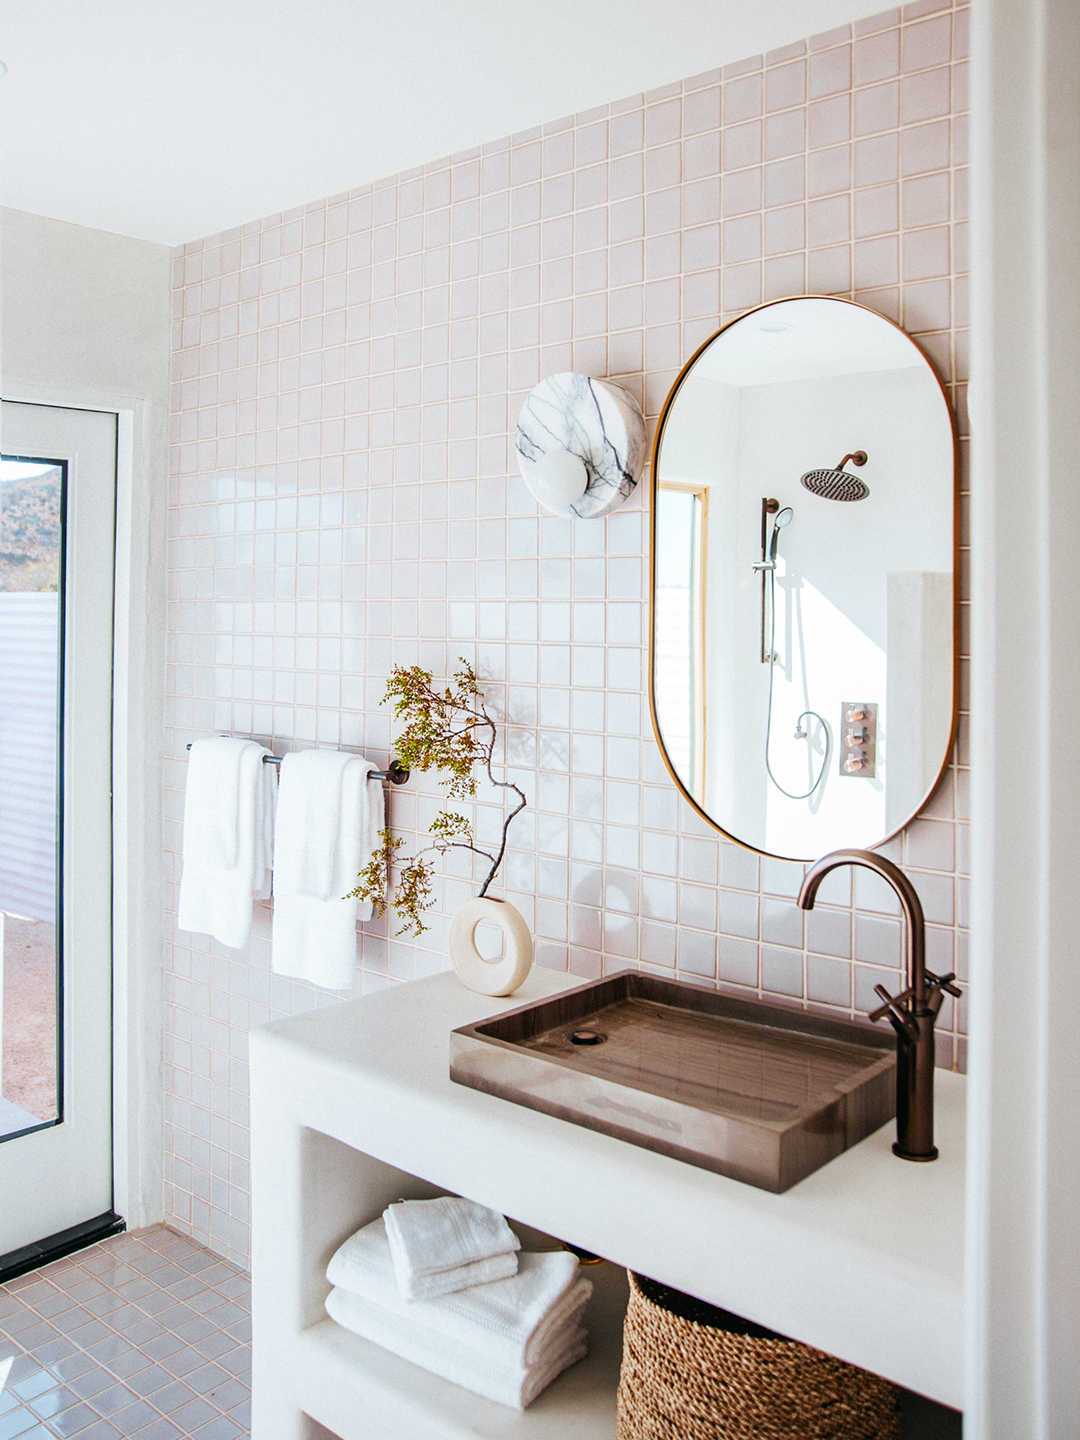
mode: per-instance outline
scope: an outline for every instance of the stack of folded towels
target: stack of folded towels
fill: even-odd
[[[381,1218],[360,1229],[337,1250],[326,1271],[333,1288],[326,1301],[327,1312],[338,1324],[428,1370],[488,1398],[523,1411],[556,1376],[586,1354],[586,1333],[579,1322],[593,1287],[579,1275],[579,1261],[571,1252],[519,1253],[520,1242],[501,1215],[466,1199],[447,1197],[431,1201],[403,1201],[389,1206]]]

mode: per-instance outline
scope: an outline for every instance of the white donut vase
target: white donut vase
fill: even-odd
[[[528,976],[533,962],[533,939],[524,918],[511,903],[490,897],[477,897],[465,903],[453,916],[449,930],[449,951],[454,970],[463,984],[473,992],[493,996],[506,996],[517,990]],[[501,959],[490,963],[480,955],[475,943],[475,930],[484,920],[497,925],[504,932],[505,952]]]

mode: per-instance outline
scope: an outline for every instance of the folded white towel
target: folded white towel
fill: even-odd
[[[273,829],[276,780],[272,767],[262,763],[269,751],[256,742],[241,738],[216,736],[193,741],[189,758],[184,811],[183,866],[178,905],[178,929],[210,934],[230,948],[244,949],[250,937],[253,898],[268,898],[270,891],[270,873],[273,861]]]
[[[343,898],[356,886],[358,870],[371,856],[363,851],[365,839],[382,824],[382,789],[378,781],[370,780],[371,761],[338,751],[310,750],[283,757],[275,834],[274,905],[272,940],[272,968],[277,973],[293,976],[330,989],[350,988],[356,965],[357,901]]]
[[[326,1300],[326,1311],[338,1324],[429,1371],[499,1403],[523,1411],[555,1377],[587,1353],[585,1332],[578,1326],[570,1326],[557,1337],[560,1346],[530,1368],[503,1365],[486,1352],[406,1319],[350,1292],[335,1287]]]
[[[469,1288],[500,1281],[516,1274],[518,1269],[518,1255],[514,1252],[509,1252],[426,1276],[416,1276],[402,1284],[395,1279],[398,1295],[407,1302],[431,1300]]]
[[[387,1238],[399,1286],[406,1299],[432,1298],[469,1285],[515,1273],[517,1264],[508,1269],[498,1267],[500,1274],[469,1271],[463,1277],[454,1272],[519,1250],[520,1242],[500,1213],[468,1200],[455,1197],[442,1197],[429,1201],[404,1201],[390,1206],[384,1213]]]
[[[398,1289],[384,1222],[381,1218],[362,1228],[339,1247],[325,1272],[329,1283],[378,1304],[381,1308],[452,1338],[468,1340],[505,1365],[530,1367],[551,1350],[551,1337],[569,1322],[576,1322],[592,1292],[591,1282],[580,1277],[577,1257],[567,1251],[519,1254],[517,1275],[490,1283],[478,1284],[431,1300],[403,1301]]]

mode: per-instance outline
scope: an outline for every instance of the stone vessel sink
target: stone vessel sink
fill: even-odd
[[[889,1121],[895,1115],[895,1042],[891,1032],[863,1023],[827,1018],[628,970],[451,1032],[451,1080],[773,1192],[784,1191]]]

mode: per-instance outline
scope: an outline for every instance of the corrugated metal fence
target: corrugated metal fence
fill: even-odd
[[[55,922],[58,632],[58,595],[46,592],[0,592],[0,908],[51,924]]]

